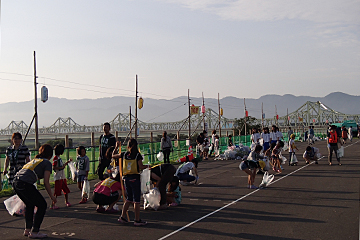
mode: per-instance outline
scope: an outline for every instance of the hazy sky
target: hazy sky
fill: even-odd
[[[0,78],[1,86],[0,103],[33,99],[33,51],[36,51],[39,88],[44,84],[49,88],[49,97],[59,97],[72,99],[109,97],[118,95],[127,96],[134,94],[136,73],[139,79],[139,90],[144,98],[173,98],[186,95],[189,87],[191,96],[200,97],[202,91],[206,97],[217,98],[218,91],[221,97],[230,96],[250,98],[257,98],[266,94],[284,94],[324,96],[336,90],[359,96],[360,82],[360,1],[346,0],[158,0],[74,0],[1,0],[1,41]]]

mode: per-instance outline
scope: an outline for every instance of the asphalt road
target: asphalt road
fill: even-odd
[[[58,198],[60,209],[47,211],[41,231],[49,235],[49,239],[193,239],[265,239],[269,240],[302,239],[324,239],[328,240],[359,239],[359,215],[360,141],[354,138],[354,142],[345,145],[345,157],[341,159],[343,165],[339,167],[333,159],[334,166],[327,165],[327,153],[325,141],[317,142],[314,146],[319,148],[324,157],[320,160],[318,165],[313,164],[307,165],[300,158],[307,144],[297,143],[300,151],[297,155],[299,160],[299,166],[285,166],[283,173],[276,175],[272,184],[267,189],[255,190],[246,189],[247,181],[245,173],[239,170],[238,166],[240,162],[235,160],[221,161],[210,160],[201,162],[198,169],[200,177],[199,186],[182,186],[183,201],[181,205],[161,211],[149,211],[141,210],[141,218],[148,221],[148,225],[141,227],[136,227],[131,224],[122,225],[117,222],[118,214],[100,214],[95,212],[95,204],[90,202],[80,205],[80,192],[75,185],[71,185],[70,201],[74,206],[66,208],[62,197]],[[5,209],[4,204],[0,204],[0,239],[23,239],[24,218],[10,216]],[[255,182],[257,186],[261,182],[262,176],[257,175]],[[49,205],[50,201],[43,190],[42,191]],[[134,214],[130,208],[130,218],[133,219]]]

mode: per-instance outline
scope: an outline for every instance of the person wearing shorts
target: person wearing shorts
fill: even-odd
[[[248,183],[247,188],[251,189],[255,189],[259,188],[254,185],[254,184],[256,173],[258,168],[263,168],[265,167],[265,163],[263,161],[257,161],[256,158],[260,156],[259,153],[261,152],[262,148],[260,145],[257,145],[252,153],[253,153],[254,159],[245,160],[240,163],[239,168],[247,174],[248,174]],[[263,166],[260,167],[260,162]]]
[[[120,174],[116,174],[118,175],[114,178],[107,178],[104,180],[100,182],[98,182],[95,186],[93,197],[93,202],[98,205],[96,211],[100,213],[118,213],[118,211],[113,208],[113,207],[121,197],[121,191]],[[104,208],[105,205],[109,205],[107,209]]]
[[[119,163],[121,167],[123,179],[125,183],[126,199],[123,206],[121,215],[118,221],[121,223],[126,224],[129,222],[125,217],[128,210],[132,203],[134,207],[135,217],[134,226],[142,226],[147,224],[147,222],[140,219],[140,199],[141,193],[140,170],[150,167],[147,165],[143,165],[142,161],[143,159],[142,155],[138,152],[138,144],[136,139],[131,138],[128,142],[127,147],[127,151],[120,154],[116,153],[120,146],[120,142],[116,142],[116,145],[112,157],[115,159],[120,159]]]
[[[65,206],[70,207],[71,205],[68,200],[68,193],[70,193],[70,191],[67,185],[66,175],[65,177],[64,169],[72,159],[70,159],[66,162],[64,164],[60,156],[64,153],[64,146],[61,144],[57,144],[54,148],[55,152],[55,156],[53,159],[53,167],[54,173],[53,177],[55,182],[54,192],[54,196],[56,197],[61,196],[62,192],[63,192],[65,199]],[[58,209],[60,208],[54,204],[56,203],[52,202],[50,209]]]

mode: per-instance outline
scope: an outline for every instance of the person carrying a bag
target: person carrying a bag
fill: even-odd
[[[332,125],[330,130],[327,136],[328,157],[328,161],[330,166],[332,165],[332,153],[334,150],[335,154],[335,155],[339,165],[341,165],[340,160],[340,159],[337,152],[338,150],[338,143],[340,142],[341,145],[343,145],[340,140],[340,136],[338,134],[336,126]]]

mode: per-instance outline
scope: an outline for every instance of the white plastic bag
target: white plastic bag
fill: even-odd
[[[338,158],[344,157],[344,148],[342,145],[337,151]]]
[[[141,192],[144,194],[149,192],[150,190],[151,181],[150,183],[151,170],[149,169],[144,169],[140,175],[141,185]]]
[[[75,181],[77,175],[76,166],[75,168],[75,163],[72,161],[68,163],[68,165],[70,169],[72,176],[72,180]]]
[[[281,163],[281,164],[285,164],[285,163],[287,160],[284,156],[280,155],[279,156]]]
[[[285,144],[283,148],[282,149],[283,151],[287,151],[289,148],[288,144]]]
[[[25,205],[23,201],[17,196],[19,195],[13,195],[13,196],[9,198],[4,201],[4,204],[10,215],[15,215],[13,214],[20,215],[24,215],[25,213]]]
[[[266,163],[264,164],[266,164],[264,169],[262,170],[267,171],[271,169],[271,168],[269,159],[266,157],[262,160]]]
[[[157,155],[158,162],[159,161],[163,161],[164,157],[164,156],[163,152],[159,152]]]
[[[255,149],[256,145],[255,143],[252,143],[250,147],[251,151],[253,151]]]
[[[149,193],[145,194],[143,194],[144,202],[144,209],[152,209],[156,210],[159,208],[160,204],[161,196],[159,190],[156,188],[154,188],[150,190]]]
[[[274,175],[273,174],[269,175],[268,172],[265,172],[263,176],[263,179],[260,185],[259,184],[259,188],[264,188],[268,186],[273,180],[274,179]]]
[[[82,192],[82,196],[83,198],[87,198],[88,199],[90,195],[90,184],[88,180],[84,180],[83,185]]]
[[[299,162],[298,161],[297,158],[295,154],[292,154],[290,164],[294,164]]]

